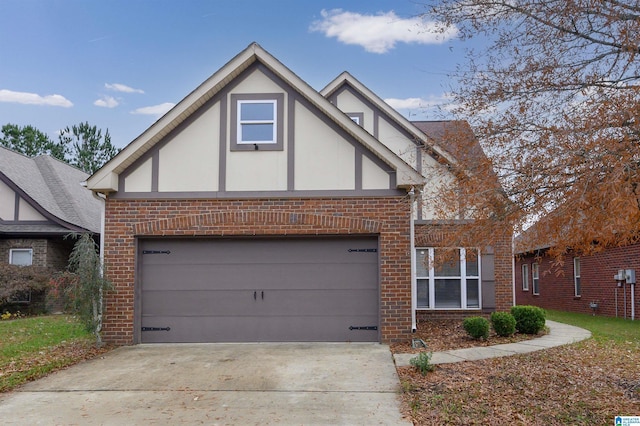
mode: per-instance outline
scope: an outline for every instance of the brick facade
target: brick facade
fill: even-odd
[[[631,318],[631,288],[635,290],[635,301],[636,319],[640,314],[640,291],[634,286],[628,285],[618,288],[613,278],[619,269],[635,269],[638,278],[640,278],[640,244],[624,247],[610,248],[591,256],[580,256],[581,276],[581,297],[575,297],[573,255],[565,255],[559,263],[543,254],[538,258],[532,254],[517,259],[516,266],[515,294],[517,304],[526,304],[535,305],[547,309],[593,314],[594,310],[590,306],[591,301],[599,304],[595,311],[595,315],[625,317],[625,293],[626,295],[626,317]],[[529,280],[529,291],[522,291],[522,263],[530,264],[539,263],[539,295],[533,295],[531,276]],[[529,275],[531,275],[531,266],[529,266]]]
[[[108,199],[106,205],[106,222],[104,251],[107,274],[114,284],[114,290],[106,296],[103,331],[104,341],[117,344],[136,344],[134,330],[137,321],[134,310],[134,299],[136,291],[136,238],[154,236],[250,236],[379,235],[380,281],[380,319],[382,342],[390,342],[410,339],[411,323],[410,246],[409,241],[409,204],[401,197],[372,198],[356,197],[351,198],[212,200],[146,200]]]

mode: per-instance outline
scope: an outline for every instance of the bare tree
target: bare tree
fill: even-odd
[[[640,6],[636,1],[600,0],[442,0],[429,5],[430,14],[457,28],[462,39],[479,38],[488,42],[485,49],[468,51],[467,61],[455,71],[454,101],[458,106],[456,113],[471,121],[475,134],[488,156],[473,167],[473,175],[459,171],[459,186],[444,188],[464,211],[464,216],[474,220],[468,231],[488,240],[496,229],[495,223],[510,224],[517,230],[544,216],[529,237],[529,247],[554,244],[558,252],[571,248],[589,252],[602,246],[627,244],[638,241],[640,213]],[[462,149],[463,163],[468,166],[475,161],[463,154],[469,150],[469,143],[459,136],[449,149]],[[495,186],[486,183],[495,181],[496,174],[510,203],[500,202]],[[441,210],[442,217],[451,217],[452,212]]]

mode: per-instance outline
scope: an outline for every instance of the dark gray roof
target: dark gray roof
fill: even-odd
[[[55,219],[53,220],[61,225],[67,224],[95,233],[100,233],[101,202],[94,197],[91,191],[81,185],[88,179],[89,175],[78,169],[48,155],[42,155],[31,158],[2,147],[0,147],[0,172],[22,191],[39,207]]]

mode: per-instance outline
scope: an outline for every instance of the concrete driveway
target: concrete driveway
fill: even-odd
[[[174,344],[139,345],[119,348],[98,359],[89,361],[29,384],[12,393],[0,395],[0,418],[3,424],[80,425],[125,425],[196,424],[217,425],[314,424],[411,425],[409,421],[402,418],[399,409],[399,382],[388,346],[378,344],[278,344]]]

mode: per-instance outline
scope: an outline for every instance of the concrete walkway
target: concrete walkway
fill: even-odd
[[[581,341],[591,337],[591,332],[578,327],[547,320],[545,325],[549,328],[549,333],[541,337],[521,342],[482,347],[467,348],[433,353],[431,360],[431,364],[442,364],[469,361],[508,356],[527,353]],[[410,366],[410,359],[416,356],[416,354],[395,354],[394,358],[397,366]]]

